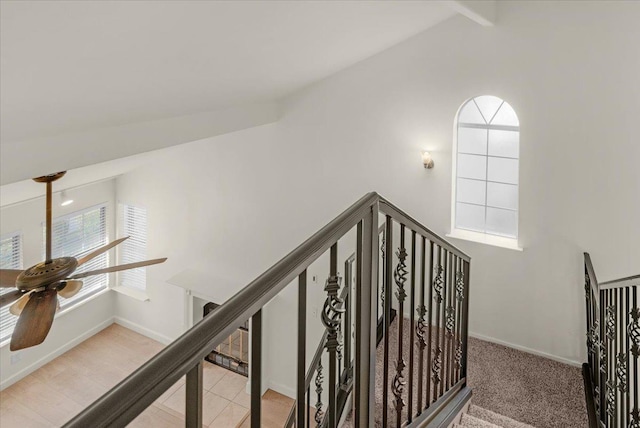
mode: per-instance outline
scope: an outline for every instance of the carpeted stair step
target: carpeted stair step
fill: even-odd
[[[460,424],[456,424],[455,427],[466,428],[500,428],[500,426],[494,424],[475,417],[465,413],[461,418]]]
[[[475,405],[471,404],[468,411],[468,414],[482,420],[486,421],[503,428],[534,428],[533,426],[517,421],[505,416],[480,407]]]

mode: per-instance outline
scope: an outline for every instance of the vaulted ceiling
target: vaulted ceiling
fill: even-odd
[[[459,12],[462,2],[412,1],[266,1],[54,1],[48,2],[2,1],[0,13],[0,114],[3,157],[28,156],[35,170],[42,169],[35,158],[43,147],[62,144],[59,136],[158,120],[272,102],[419,33]],[[84,134],[64,149],[75,151],[82,164],[60,164],[67,169],[131,154],[125,150],[100,158],[84,146],[93,145],[104,151],[105,139],[113,146],[132,147],[120,135],[112,133],[102,139],[93,139]],[[3,163],[2,184],[26,178],[35,171],[20,173],[5,159]],[[272,115],[268,110],[242,112],[245,123],[267,123]],[[204,129],[184,138],[203,138],[208,133],[229,131],[221,124],[218,129]],[[158,143],[157,148],[186,141]],[[151,149],[141,142],[137,153]],[[204,115],[199,122],[210,123],[214,120]],[[194,129],[190,122],[184,129]]]

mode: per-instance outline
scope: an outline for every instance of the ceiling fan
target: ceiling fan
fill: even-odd
[[[59,307],[58,295],[64,298],[70,298],[79,292],[83,284],[80,279],[95,275],[132,269],[164,262],[167,258],[162,258],[114,266],[73,275],[77,268],[121,243],[129,237],[117,239],[81,257],[61,257],[52,259],[52,183],[64,176],[66,172],[65,171],[32,179],[39,183],[46,183],[46,260],[25,270],[0,269],[0,288],[17,288],[14,291],[0,295],[0,307],[11,303],[10,312],[19,317],[11,338],[10,350],[14,351],[34,346],[43,342],[51,327],[56,311]]]

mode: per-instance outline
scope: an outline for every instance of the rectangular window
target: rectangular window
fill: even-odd
[[[0,238],[0,269],[22,269],[22,237],[20,233],[16,233],[8,234]],[[0,343],[10,338],[18,318],[9,312],[10,305],[6,305],[0,309]],[[0,288],[0,295],[15,291],[15,288]]]
[[[53,219],[52,230],[52,258],[71,256],[78,258],[108,243],[106,216],[106,204],[89,208]],[[108,286],[108,273],[83,278],[83,286],[79,293],[68,299],[60,298],[61,310],[104,289]],[[81,266],[73,273],[79,273],[109,267],[108,253],[104,253]],[[46,232],[43,224],[43,234]],[[44,258],[44,244],[43,246],[43,260]]]
[[[119,264],[124,264],[137,262],[146,260],[147,254],[147,214],[146,209],[124,204],[120,204],[120,215],[122,235],[130,237],[118,246]],[[142,291],[146,291],[146,268],[139,268],[119,272],[119,284],[124,287]]]

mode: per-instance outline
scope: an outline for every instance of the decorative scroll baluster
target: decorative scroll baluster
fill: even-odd
[[[422,352],[426,346],[427,342],[426,341],[427,325],[425,319],[427,312],[425,305],[419,305],[416,310],[419,318],[418,317],[416,333],[418,339],[419,344],[419,348]]]
[[[606,391],[607,389],[606,398],[606,413],[611,417],[615,417],[616,405],[616,390],[617,386],[615,380],[610,380],[606,382]]]
[[[438,264],[436,268],[436,276],[433,287],[436,294],[434,298],[439,305],[442,301],[443,282],[443,274],[444,270],[442,265]],[[440,258],[440,254],[438,254],[438,258]]]
[[[434,398],[434,402],[437,395],[437,388],[441,380],[440,376],[441,364],[441,355],[442,351],[439,345],[435,350],[432,368],[432,376],[434,383],[434,391],[435,389]]]
[[[598,320],[595,320],[592,325],[591,329],[587,337],[587,346],[590,353],[594,354],[598,351],[599,337],[599,324]]]
[[[321,359],[318,363],[317,372],[315,382],[316,387],[315,391],[317,395],[317,401],[315,405],[316,410],[315,414],[314,419],[319,428],[324,417],[322,398],[323,387],[322,386],[324,378],[323,373],[323,369]]]
[[[640,428],[640,411],[638,408],[634,408],[631,412],[631,420],[629,424],[628,428]]]
[[[607,313],[606,318],[606,335],[607,339],[611,341],[614,340],[616,333],[616,305],[611,305],[606,308]]]
[[[627,330],[629,336],[632,342],[631,352],[635,358],[640,357],[640,308],[634,308],[630,313],[632,320],[629,324]]]
[[[339,295],[342,278],[337,275],[337,243],[331,247],[330,254],[330,274],[326,282],[325,291],[328,294],[323,306],[322,317],[322,322],[327,331],[327,341],[325,346],[329,354],[329,385],[328,422],[330,428],[335,428],[337,425],[337,401],[336,397],[337,359],[337,351],[342,343],[342,338],[340,332],[341,319],[342,315],[345,311],[343,301]]]
[[[458,330],[461,330],[460,322],[462,306],[464,299],[464,273],[461,269],[456,271],[456,278],[455,297],[456,303],[458,307]],[[460,370],[462,366],[462,342],[460,338],[461,335],[459,331],[458,336],[456,341],[455,358],[455,366],[457,374],[456,379],[457,381],[460,376]]]
[[[611,369],[609,365],[610,364],[615,364],[615,358],[611,358],[609,363],[605,360],[604,372],[607,377],[607,380],[605,384],[606,392],[605,402],[606,406],[605,410],[609,418],[615,418],[616,414],[616,392],[617,386],[615,381],[615,377],[611,376]],[[605,335],[607,342],[607,355],[613,355],[614,350],[613,343],[616,332],[616,307],[613,303],[606,307],[605,325],[606,329]],[[611,292],[608,292],[609,304],[612,298]]]
[[[408,272],[406,266],[407,251],[404,247],[405,236],[405,227],[401,224],[400,238],[401,240],[400,247],[396,253],[398,260],[394,274],[394,281],[397,288],[395,295],[398,300],[399,305],[398,328],[398,355],[396,363],[396,372],[392,384],[392,392],[395,398],[394,402],[397,415],[396,419],[398,428],[402,425],[402,411],[406,404],[402,396],[404,392],[404,387],[406,384],[403,374],[406,364],[403,358],[403,336],[404,302],[407,296],[404,286],[406,282]]]
[[[386,269],[387,264],[385,263],[386,253],[386,232],[383,231],[380,250],[381,254],[383,278],[381,282],[381,290],[380,297],[381,305],[384,312],[385,297]]]
[[[627,328],[628,337],[631,342],[631,353],[633,356],[633,381],[630,380],[627,384],[629,385],[629,392],[630,394],[633,384],[633,410],[631,413],[631,420],[629,423],[629,428],[640,428],[640,399],[638,396],[638,357],[640,357],[640,309],[638,306],[638,287],[633,287],[631,296],[627,294],[627,298],[631,297],[631,301],[634,307],[629,312],[631,319]]]
[[[446,333],[449,339],[453,336],[454,320],[454,309],[452,305],[450,305],[446,308],[445,312],[446,316],[446,325],[445,323]]]
[[[438,396],[438,388],[441,381],[440,370],[441,372],[442,354],[442,349],[440,343],[440,307],[443,300],[442,293],[443,291],[444,281],[443,277],[444,269],[441,263],[442,251],[439,247],[437,255],[437,265],[435,269],[435,278],[433,282],[433,290],[435,294],[433,297],[436,304],[436,328],[435,332],[436,336],[435,340],[436,344],[433,361],[431,369],[432,373],[434,392],[432,399],[434,403]]]
[[[433,285],[435,269],[434,267],[435,259],[435,244],[430,240],[429,263],[429,269],[428,290],[429,292],[427,301],[428,305],[427,313],[428,317],[428,323],[427,354],[427,360],[426,371],[431,370],[433,354],[432,353],[432,342],[434,317],[433,316]],[[426,404],[425,408],[428,408],[432,401],[431,396],[431,377],[428,372],[426,375]],[[439,264],[439,258],[437,262]]]
[[[419,352],[418,367],[418,385],[417,406],[416,410],[418,415],[422,412],[423,406],[423,394],[424,350],[426,346],[426,332],[427,326],[425,319],[427,312],[425,305],[425,277],[426,253],[426,238],[422,236],[420,267],[419,298],[420,302],[417,309],[418,317],[416,332],[418,339]]]

